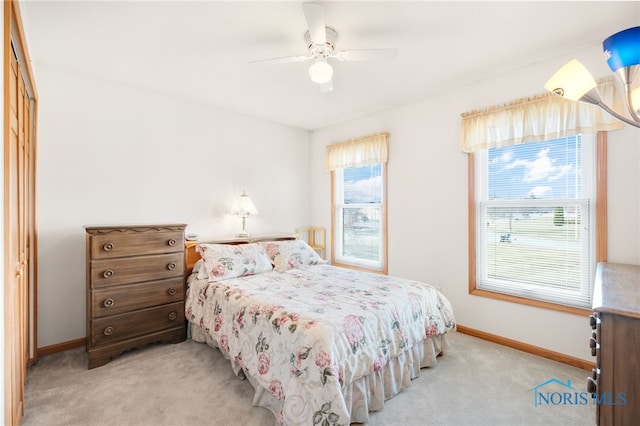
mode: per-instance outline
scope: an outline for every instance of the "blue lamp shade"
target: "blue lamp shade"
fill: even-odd
[[[607,58],[607,62],[611,70],[614,72],[621,68],[640,64],[640,26],[627,29],[614,34],[603,41],[603,50]]]

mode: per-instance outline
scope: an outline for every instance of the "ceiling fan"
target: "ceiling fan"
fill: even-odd
[[[396,60],[398,53],[397,49],[361,49],[337,51],[335,47],[338,36],[337,30],[325,25],[324,7],[316,3],[303,3],[303,9],[308,28],[304,36],[308,51],[308,55],[288,56],[254,61],[250,63],[283,63],[302,62],[313,59],[314,63],[309,67],[309,78],[320,86],[321,92],[325,93],[333,90],[333,68],[329,62],[329,58],[341,61],[369,61],[373,60],[384,61]]]

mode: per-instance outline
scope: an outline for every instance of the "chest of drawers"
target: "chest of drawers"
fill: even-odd
[[[596,424],[603,426],[640,425],[640,266],[609,263],[600,263],[597,270],[593,302],[593,313],[590,319],[593,331],[590,341],[592,353],[596,358],[597,367],[588,379],[587,388],[595,399],[596,409]]]
[[[114,357],[130,349],[139,348],[154,342],[176,343],[186,339],[184,309],[184,234],[185,224],[164,224],[159,225],[105,226],[85,226],[86,234],[87,336],[88,368],[93,368],[106,364]]]

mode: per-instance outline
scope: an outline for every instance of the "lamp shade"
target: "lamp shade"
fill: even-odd
[[[596,83],[590,72],[578,61],[574,59],[567,63],[553,75],[549,79],[544,86],[548,90],[558,95],[573,101],[578,101],[587,93],[591,90],[596,87]]]
[[[557,95],[573,101],[577,101],[598,106],[610,115],[627,124],[640,128],[640,88],[633,86],[633,81],[640,68],[640,27],[632,27],[614,34],[603,41],[603,47],[607,62],[610,68],[624,85],[625,91],[625,100],[628,116],[621,114],[603,100],[599,92],[594,78],[582,64],[575,59],[567,63],[550,78],[543,87]]]
[[[634,110],[638,113],[640,113],[640,87],[632,91],[631,96],[631,104]]]
[[[332,80],[333,69],[331,65],[326,62],[326,59],[318,59],[309,67],[309,75],[312,81],[319,84],[323,84],[328,82]]]
[[[640,64],[640,27],[633,27],[614,34],[603,41],[603,50],[607,58],[607,62],[611,70],[614,72],[621,68]]]
[[[244,191],[237,203],[232,209],[231,214],[239,216],[244,216],[244,217],[252,215],[258,215],[259,212],[247,194]]]

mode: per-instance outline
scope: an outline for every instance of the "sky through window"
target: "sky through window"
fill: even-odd
[[[581,136],[577,136],[547,141],[530,143],[490,149],[488,161],[489,170],[488,177],[488,189],[489,199],[495,200],[540,199],[571,199],[582,198],[582,181]]]
[[[380,163],[359,167],[344,169],[344,200],[346,204],[365,203],[381,203],[382,197],[382,167]]]

